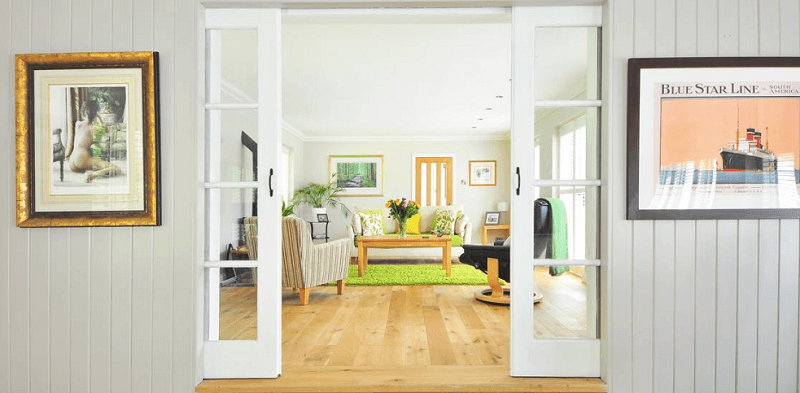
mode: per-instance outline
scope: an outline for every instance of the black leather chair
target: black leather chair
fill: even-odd
[[[510,283],[510,246],[504,246],[502,240],[492,245],[473,245],[463,244],[464,253],[459,257],[461,263],[468,264],[486,273],[490,288],[483,290],[476,291],[475,296],[477,300],[498,304],[510,304],[510,288],[503,288],[499,283],[498,278]],[[539,198],[534,203],[534,253],[537,258],[552,258],[552,213],[550,204],[545,198]],[[541,301],[543,296],[539,293],[534,293],[534,302]]]

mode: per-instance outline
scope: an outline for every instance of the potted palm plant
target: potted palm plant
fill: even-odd
[[[296,191],[293,198],[293,205],[305,204],[311,206],[313,210],[314,218],[317,214],[326,213],[326,207],[339,208],[344,212],[345,216],[349,216],[352,212],[336,197],[345,190],[334,183],[335,173],[328,182],[324,184],[315,183],[311,182],[304,187]]]

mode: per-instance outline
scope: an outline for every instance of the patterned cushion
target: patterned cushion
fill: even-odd
[[[434,232],[438,229],[442,229],[444,234],[449,235],[455,234],[454,233],[455,222],[457,218],[457,212],[452,210],[440,209],[436,211],[433,225],[432,230]]]
[[[361,220],[362,228],[364,236],[378,236],[383,235],[383,228],[382,215],[380,211],[374,212],[363,212],[359,213]]]

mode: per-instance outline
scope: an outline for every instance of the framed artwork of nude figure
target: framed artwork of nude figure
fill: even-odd
[[[16,56],[16,141],[17,225],[21,227],[102,226],[145,226],[160,225],[159,123],[158,114],[158,52],[115,52],[107,53],[22,54]]]

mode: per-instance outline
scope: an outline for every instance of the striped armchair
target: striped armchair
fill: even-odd
[[[300,303],[304,305],[308,304],[311,287],[326,284],[333,281],[337,281],[338,294],[342,294],[345,280],[348,275],[351,240],[346,238],[337,240],[322,244],[313,244],[308,223],[298,217],[284,217],[282,223],[282,236],[283,240],[282,251],[282,286],[287,287],[298,288],[300,292]],[[258,219],[254,217],[252,222],[247,227],[246,233],[248,246],[248,250],[256,250],[250,252],[250,259],[257,259],[257,250],[255,246],[257,235],[255,228]]]

